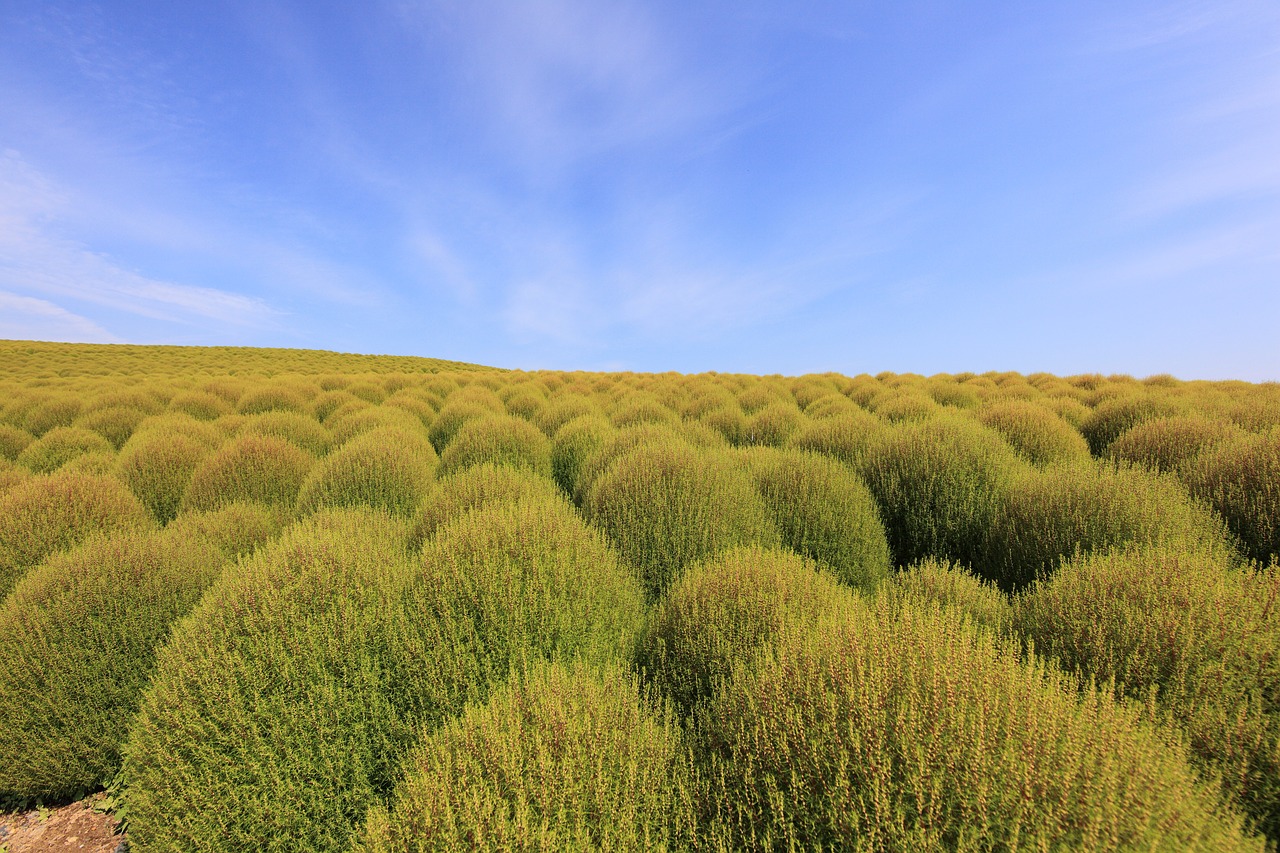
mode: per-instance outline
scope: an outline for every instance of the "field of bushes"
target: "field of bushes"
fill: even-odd
[[[1035,374],[753,376],[505,371],[443,361],[286,350],[0,343],[0,806],[15,808],[109,791],[134,851],[705,850],[1276,850],[1280,822],[1280,385]]]

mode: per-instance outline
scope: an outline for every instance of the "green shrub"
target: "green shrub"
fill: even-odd
[[[376,406],[382,403],[387,393],[384,388],[370,381],[355,381],[346,385],[344,390],[350,395]]]
[[[148,416],[137,408],[112,407],[97,409],[82,415],[74,422],[73,426],[93,431],[107,439],[114,450],[118,450],[128,439],[136,428]]]
[[[304,414],[309,412],[309,402],[307,396],[297,388],[286,385],[262,385],[248,389],[240,397],[236,406],[236,411],[241,414],[252,415],[273,411],[290,411]]]
[[[200,421],[212,421],[233,411],[232,406],[226,399],[211,393],[199,391],[190,391],[177,394],[170,400],[169,407],[170,411],[185,414]]]
[[[279,438],[289,442],[317,457],[322,456],[328,452],[332,444],[332,437],[328,430],[312,417],[294,411],[271,411],[247,417],[238,432],[239,436],[256,435]]]
[[[746,426],[746,418],[735,400],[731,405],[703,412],[696,422],[719,432],[728,443],[736,446],[744,443],[743,437]]]
[[[379,429],[394,429],[402,431],[427,435],[419,419],[411,413],[399,407],[372,407],[363,405],[357,409],[336,412],[324,423],[333,438],[333,447],[339,447],[358,436]]]
[[[0,457],[0,495],[32,476],[28,470],[5,458]]]
[[[382,406],[387,409],[403,411],[408,413],[416,418],[424,430],[428,430],[435,420],[436,410],[427,400],[418,395],[408,391],[401,391],[387,398]]]
[[[1025,465],[999,436],[960,415],[941,415],[925,422],[904,424],[887,433],[865,453],[860,471],[877,500],[895,563],[901,567],[929,556],[955,560],[974,567],[982,556],[988,529],[994,522],[1011,479]]]
[[[166,396],[167,386],[152,387],[150,392],[140,389],[116,387],[98,395],[82,409],[82,417],[98,411],[120,409],[137,411],[144,416],[153,416],[162,412],[166,404],[161,398]]]
[[[720,452],[696,450],[678,442],[641,445],[615,460],[593,485],[586,502],[590,519],[614,541],[628,563],[638,569],[649,597],[657,599],[684,567],[735,545],[761,544],[766,546],[779,544],[778,532],[761,497],[756,492],[749,476]]]
[[[81,402],[73,396],[47,398],[32,406],[27,412],[22,426],[31,434],[38,437],[52,429],[60,427],[69,427],[80,413],[82,408]]]
[[[56,555],[24,576],[0,609],[0,798],[45,801],[76,798],[102,785],[115,773],[128,724],[152,672],[155,650],[168,635],[171,623],[193,607],[222,564],[222,556],[205,541],[179,539],[161,532],[117,532],[91,538],[72,551]]]
[[[512,669],[527,660],[546,659],[567,662],[580,658],[595,665],[632,658],[645,608],[639,583],[600,534],[588,527],[561,496],[489,502],[441,525],[422,551],[421,566],[405,590],[397,623],[398,662],[410,668],[417,688],[418,717],[432,721],[460,713],[467,702],[484,701],[492,688],[506,681]]]
[[[840,415],[851,415],[856,418],[862,410],[858,405],[848,398],[841,394],[833,392],[818,398],[805,407],[804,412],[808,419],[813,420]]]
[[[9,424],[0,423],[0,458],[11,460],[16,460],[23,450],[36,439],[31,434],[24,430]]]
[[[23,574],[55,552],[72,547],[96,532],[155,526],[146,509],[121,482],[113,478],[61,471],[57,474],[33,477],[15,485],[0,497],[0,598],[4,597]]]
[[[426,737],[410,757],[390,810],[374,807],[366,826],[363,849],[372,853],[397,851],[516,850],[683,850],[693,836],[689,772],[679,728],[639,701],[635,680],[614,667],[596,675],[579,666],[567,669],[556,664],[541,667],[493,695],[487,705],[470,707],[465,715]]]
[[[627,397],[615,404],[610,413],[612,423],[619,428],[644,424],[673,424],[679,421],[678,415],[651,395],[641,394]]]
[[[581,455],[573,495],[576,503],[581,506],[585,504],[588,495],[596,480],[618,459],[635,449],[651,445],[678,444],[684,445],[688,443],[683,434],[671,426],[663,424],[640,424],[620,430],[611,429],[597,449]]]
[[[879,395],[872,401],[871,409],[882,419],[890,423],[900,423],[927,420],[941,413],[944,409],[925,393],[909,391],[886,391]]]
[[[414,692],[412,684],[388,680],[394,654],[390,633],[395,599],[412,569],[404,550],[404,523],[370,510],[344,510],[310,516],[221,576],[156,657],[155,676],[140,705],[123,752],[122,799],[128,815],[130,842],[140,849],[185,850],[344,851],[361,826],[367,809],[392,792],[398,763],[413,742],[419,721],[400,713],[398,701]]]
[[[273,437],[248,435],[235,439],[205,458],[195,470],[183,498],[182,511],[205,511],[215,509],[224,504],[238,501],[261,502],[284,514],[292,509],[299,490],[315,461],[312,456],[289,442]]]
[[[932,399],[940,405],[963,409],[975,409],[982,403],[982,398],[973,389],[952,380],[939,378],[930,381],[926,386],[925,390]]]
[[[492,502],[504,502],[527,498],[563,498],[552,482],[528,469],[490,463],[482,463],[438,480],[421,502],[416,523],[410,541],[411,547],[417,548],[434,535],[439,526]]]
[[[141,423],[129,439],[136,442],[154,433],[164,435],[179,435],[198,442],[211,449],[215,448],[225,440],[227,434],[218,425],[197,420],[187,415],[173,413],[147,419]]]
[[[887,432],[885,424],[873,415],[861,409],[844,413],[835,414],[804,424],[789,437],[788,446],[829,456],[851,465],[858,467],[876,439]]]
[[[990,524],[986,558],[975,562],[974,569],[1006,590],[1016,589],[1051,573],[1063,561],[1078,553],[1100,552],[1133,544],[1181,544],[1193,549],[1208,548],[1224,554],[1228,549],[1225,526],[1210,510],[1194,502],[1175,478],[1132,467],[1118,467],[1105,463],[1053,467],[1042,472],[1030,472],[1005,486],[1005,503]]]
[[[1089,445],[1076,428],[1040,404],[1017,400],[996,403],[978,413],[978,420],[1004,437],[1019,455],[1031,462],[1040,465],[1082,460],[1090,455]]]
[[[434,479],[438,458],[424,432],[382,428],[364,434],[348,442],[314,467],[303,484],[298,496],[299,513],[308,514],[322,508],[367,505],[406,517],[415,512]]]
[[[1009,633],[1014,621],[1014,610],[1008,598],[998,587],[980,578],[962,566],[943,560],[927,558],[895,574],[891,583],[884,584],[879,591],[893,604],[905,602],[913,606],[926,608],[934,604],[953,609],[976,622],[1000,633]]]
[[[833,577],[796,553],[753,546],[732,549],[693,567],[675,580],[656,608],[646,627],[636,660],[648,680],[666,695],[685,716],[710,699],[729,677],[735,666],[748,665],[788,627],[799,631],[815,625],[823,614],[840,613],[849,608],[853,595],[839,585]]]
[[[230,561],[251,553],[280,534],[281,527],[276,517],[269,508],[261,504],[239,502],[226,504],[215,510],[204,512],[191,512],[180,515],[169,524],[166,530],[176,537],[204,538],[221,552],[225,560]]]
[[[709,846],[737,850],[966,850],[1079,849],[1262,850],[1262,842],[1242,837],[1240,818],[1222,808],[1215,789],[1199,780],[1187,764],[1185,752],[1142,721],[1140,712],[1092,691],[1077,699],[1072,681],[1002,645],[994,635],[948,611],[882,602],[875,609],[858,603],[838,621],[815,630],[791,632],[752,667],[741,669],[701,714],[700,756],[709,781],[706,805],[714,821]]]
[[[563,426],[581,417],[601,415],[600,407],[591,398],[577,394],[559,394],[554,396],[532,417],[532,421],[550,437],[555,436]]]
[[[177,515],[185,492],[197,467],[211,451],[208,446],[181,433],[155,430],[140,434],[128,442],[116,459],[115,473],[150,511],[161,524],[167,524]]]
[[[1179,406],[1170,400],[1147,392],[1125,394],[1100,402],[1080,426],[1080,430],[1088,442],[1092,453],[1096,456],[1103,455],[1111,443],[1127,430],[1144,421],[1179,414]]]
[[[829,457],[798,450],[776,451],[764,448],[755,448],[744,452],[743,458],[776,523],[783,543],[789,548],[826,566],[843,582],[854,588],[872,592],[891,569],[889,549],[874,497],[855,472]]]
[[[1184,478],[1193,493],[1210,504],[1221,514],[1249,557],[1264,562],[1280,556],[1280,428],[1273,428],[1269,433],[1243,436],[1207,450],[1185,467]]]
[[[367,403],[342,390],[330,390],[319,394],[313,402],[313,413],[320,422],[327,425],[330,418],[340,411],[357,411],[368,407]]]
[[[77,427],[55,427],[28,445],[17,458],[18,463],[23,465],[36,474],[46,474],[54,472],[73,459],[91,453],[114,453],[114,449],[108,440],[95,432]]]
[[[741,391],[737,396],[737,400],[743,412],[747,415],[753,414],[771,403],[782,402],[790,403],[795,400],[787,393],[772,387],[757,377],[755,382],[752,386]]]
[[[466,424],[474,419],[491,417],[503,414],[506,409],[496,410],[491,406],[464,400],[455,402],[451,398],[440,411],[429,432],[430,439],[438,453],[443,453],[459,430]]]
[[[440,473],[446,475],[485,462],[529,468],[540,475],[551,477],[551,444],[545,434],[526,420],[508,415],[489,415],[470,419],[458,431],[440,456]]]
[[[1117,694],[1141,701],[1153,694],[1163,717],[1187,732],[1195,760],[1224,782],[1225,789],[1273,841],[1280,840],[1280,624],[1272,613],[1280,587],[1280,571],[1231,570],[1219,556],[1172,548],[1146,548],[1083,556],[1064,564],[1049,581],[1036,585],[1018,598],[1017,625],[1040,653],[1054,657],[1069,670],[1115,688]]]
[[[552,478],[567,495],[574,495],[581,480],[582,471],[588,459],[603,446],[615,430],[607,419],[597,414],[587,414],[564,423],[554,434],[551,449]]]
[[[1205,449],[1239,435],[1239,430],[1228,422],[1210,419],[1200,415],[1184,415],[1143,421],[1120,434],[1107,448],[1107,456],[1118,461],[1140,465],[1164,472],[1175,472]]]
[[[788,403],[769,403],[745,420],[739,439],[741,444],[780,446],[803,424],[805,418],[796,407]]]

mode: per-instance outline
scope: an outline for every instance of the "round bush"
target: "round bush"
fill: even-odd
[[[983,555],[983,547],[1010,481],[1025,465],[999,436],[960,415],[940,415],[928,421],[900,426],[888,432],[866,452],[860,470],[877,500],[895,563],[901,567],[929,556],[955,560],[974,567]]]
[[[833,392],[818,398],[805,407],[804,412],[807,418],[812,420],[841,415],[851,415],[855,417],[862,411],[858,405],[842,394]]]
[[[50,430],[27,446],[16,460],[37,475],[52,473],[73,459],[90,453],[102,453],[113,454],[115,449],[107,439],[95,432],[77,427],[57,427]]]
[[[180,539],[161,532],[117,532],[109,536],[98,534],[68,553],[56,555],[24,576],[0,609],[0,797],[45,801],[76,798],[103,785],[118,770],[120,750],[130,720],[152,672],[155,650],[165,640],[172,622],[192,608],[223,562],[221,554],[205,541]]]
[[[412,570],[404,550],[404,524],[370,510],[344,510],[310,516],[221,576],[158,654],[153,681],[144,695],[124,749],[122,799],[128,811],[130,842],[142,849],[184,850],[345,851],[370,806],[391,794],[399,761],[412,743],[419,723],[399,711],[400,697],[413,693],[413,685],[387,680],[394,656],[389,635],[394,600]]]
[[[1040,404],[1018,400],[995,403],[978,413],[978,420],[1004,437],[1019,455],[1031,462],[1039,465],[1082,460],[1090,455],[1089,445],[1077,429]]]
[[[561,496],[489,502],[442,525],[422,550],[421,568],[406,588],[397,625],[398,660],[414,672],[420,718],[434,720],[460,713],[467,702],[484,701],[492,688],[506,681],[512,667],[537,658],[568,662],[578,658],[597,665],[632,658],[645,608],[639,583],[600,534],[588,527]]]
[[[788,443],[790,447],[814,452],[829,456],[851,465],[858,466],[875,440],[888,431],[885,424],[873,415],[861,409],[832,415],[800,426],[790,437]]]
[[[943,408],[928,395],[920,392],[890,390],[878,395],[873,401],[871,408],[880,418],[890,423],[898,423],[927,420],[942,412]]]
[[[330,418],[340,411],[356,411],[369,407],[365,402],[342,390],[329,390],[318,395],[313,403],[313,411],[316,418],[327,426],[331,426],[329,422]]]
[[[197,467],[211,452],[209,446],[180,432],[161,430],[149,430],[137,435],[126,444],[116,459],[115,473],[162,524],[167,524],[177,515],[185,492]]]
[[[231,503],[222,505],[219,509],[203,512],[191,512],[180,515],[169,524],[166,530],[176,537],[202,538],[209,541],[229,561],[253,552],[257,548],[279,535],[281,527],[274,514],[265,505],[250,503]]]
[[[184,496],[182,507],[184,511],[205,511],[215,509],[224,504],[239,501],[259,502],[286,513],[292,509],[299,490],[315,461],[312,456],[289,442],[277,438],[249,435],[233,440],[209,456],[196,468]]]
[[[891,567],[889,548],[874,497],[855,472],[833,459],[809,452],[795,450],[781,451],[757,448],[745,452],[743,457],[759,491],[771,512],[784,544],[795,551],[829,568],[843,582],[854,588],[872,592],[887,575]]]
[[[32,476],[28,470],[5,458],[0,458],[0,495]]]
[[[787,403],[769,403],[745,420],[740,437],[740,444],[780,446],[804,423],[804,417],[795,406]]]
[[[552,477],[566,494],[574,495],[582,478],[582,471],[588,459],[603,446],[615,430],[607,419],[597,414],[587,414],[574,419],[562,425],[554,434],[551,450]]]
[[[0,458],[16,460],[23,450],[36,439],[31,434],[24,430],[9,424],[0,423]]]
[[[442,454],[460,428],[472,419],[505,414],[505,408],[498,397],[490,392],[486,394],[475,393],[483,389],[464,389],[450,396],[439,412],[430,430],[430,438],[437,451]],[[465,390],[473,393],[464,394]]]
[[[1193,493],[1210,504],[1221,514],[1249,557],[1264,563],[1280,556],[1280,428],[1273,428],[1270,432],[1259,435],[1246,435],[1207,450],[1185,467],[1184,478]]]
[[[601,415],[600,408],[591,398],[576,394],[560,394],[552,397],[531,419],[549,437],[555,436],[564,425],[581,417]]]
[[[424,432],[419,419],[411,413],[398,407],[372,407],[362,404],[359,408],[336,412],[324,423],[333,438],[333,446],[338,447],[359,436],[374,430],[387,428],[416,433]]]
[[[696,450],[678,442],[642,445],[617,459],[592,487],[586,503],[591,520],[614,540],[626,561],[638,570],[650,597],[656,599],[686,566],[737,545],[759,544],[767,546],[779,544],[779,534],[761,497],[757,494],[748,474],[732,463],[722,452]]]
[[[1009,599],[998,587],[980,578],[962,566],[943,560],[928,558],[894,574],[891,582],[880,587],[881,594],[895,606],[904,602],[917,607],[928,607],[935,604],[944,608],[950,608],[980,624],[1001,633],[1008,633],[1014,622],[1014,611]]]
[[[736,548],[691,568],[675,580],[648,622],[636,660],[649,681],[661,690],[685,716],[711,698],[737,666],[748,665],[789,625],[798,630],[815,625],[822,614],[842,612],[850,606],[852,595],[812,562],[781,549]]]
[[[28,432],[37,437],[56,427],[69,427],[82,410],[82,403],[72,396],[47,398],[37,403],[28,410],[22,424]]]
[[[188,415],[193,418],[203,421],[210,421],[232,412],[232,406],[224,398],[207,392],[195,391],[190,391],[177,394],[170,400],[169,407],[171,411]]]
[[[7,595],[12,586],[26,571],[57,551],[70,548],[97,531],[116,531],[136,527],[153,527],[154,523],[146,509],[118,479],[70,472],[62,472],[52,475],[33,477],[15,485],[0,497],[0,598]]]
[[[599,478],[615,461],[633,450],[644,446],[674,444],[687,445],[688,441],[681,432],[666,424],[639,424],[621,430],[611,429],[597,449],[581,455],[573,494],[575,502],[580,506],[584,505],[592,487]]]
[[[684,848],[693,837],[689,771],[678,728],[640,702],[634,680],[615,667],[595,675],[584,668],[553,665],[538,668],[424,739],[410,757],[390,810],[374,808],[366,826],[363,849],[372,853],[474,849],[529,850],[667,850]]]
[[[350,395],[376,406],[383,401],[387,393],[384,388],[370,381],[356,381],[347,385],[344,390]]]
[[[1107,454],[1110,458],[1166,472],[1176,471],[1203,450],[1237,436],[1241,432],[1228,422],[1210,419],[1199,415],[1185,415],[1144,421],[1125,431],[1108,446]]]
[[[217,425],[197,420],[185,414],[167,414],[145,420],[130,437],[130,441],[139,441],[145,436],[155,433],[166,435],[178,435],[198,442],[213,450],[225,440],[227,434]]]
[[[621,428],[643,424],[672,424],[678,422],[679,416],[651,395],[639,394],[624,398],[612,407],[610,414],[611,421],[616,427]]]
[[[552,482],[528,469],[490,463],[481,463],[458,473],[444,477],[435,483],[421,503],[410,542],[415,549],[432,536],[441,525],[491,502],[503,502],[526,498],[564,499]]]
[[[778,643],[777,651],[737,674],[701,714],[700,756],[710,782],[708,798],[714,848],[744,850],[934,850],[1089,849],[1262,850],[1261,840],[1244,838],[1239,817],[1221,808],[1216,789],[1200,780],[1187,764],[1186,754],[1143,721],[1140,711],[1093,692],[1077,699],[1074,682],[1000,644],[993,634],[944,610],[882,603],[876,611],[859,603],[840,620],[814,630],[791,632]]]
[[[1149,392],[1125,393],[1099,403],[1079,427],[1095,456],[1102,456],[1112,442],[1127,430],[1144,421],[1179,414],[1179,406],[1170,400],[1155,396]]]
[[[367,505],[406,517],[414,513],[434,480],[438,458],[424,432],[420,430],[408,431],[381,427],[351,440],[314,467],[303,484],[298,496],[299,511],[305,515],[321,508]]]
[[[430,402],[413,392],[401,391],[387,398],[383,408],[407,412],[416,418],[424,430],[428,430],[435,420],[436,410]]]
[[[458,472],[475,465],[486,462],[529,468],[539,475],[551,477],[551,445],[545,434],[526,420],[508,415],[488,415],[471,419],[460,427],[440,457],[440,471],[443,476]]]
[[[284,385],[260,385],[244,392],[237,401],[236,410],[239,414],[252,415],[272,411],[289,411],[306,414],[309,410],[308,398],[300,389]]]
[[[148,416],[137,408],[118,407],[96,409],[77,418],[73,426],[93,431],[109,441],[113,450],[118,450],[128,439],[136,428]]]
[[[1051,573],[1064,560],[1074,555],[1136,544],[1179,544],[1194,549],[1210,549],[1222,554],[1229,551],[1225,526],[1211,511],[1192,500],[1177,479],[1138,468],[1089,463],[1051,468],[1019,477],[1004,488],[1004,504],[990,524],[986,557],[973,565],[978,572],[1007,590],[1014,590]]]
[[[258,435],[283,439],[318,457],[328,453],[333,440],[329,431],[311,416],[291,411],[270,411],[246,418],[239,430],[238,435]]]
[[[1280,583],[1280,572],[1274,567],[1265,572],[1231,570],[1218,555],[1172,548],[1145,547],[1119,552],[1086,555],[1065,563],[1047,582],[1036,585],[1017,599],[1017,625],[1040,653],[1057,659],[1065,668],[1103,684],[1114,683],[1117,693],[1141,702],[1153,694],[1164,716],[1187,733],[1195,760],[1223,781],[1224,788],[1273,841],[1280,840],[1280,653],[1280,625],[1272,613]]]

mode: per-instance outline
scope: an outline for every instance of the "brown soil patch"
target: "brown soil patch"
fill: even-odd
[[[117,822],[114,817],[93,810],[93,806],[103,798],[99,794],[82,801],[58,808],[17,813],[0,813],[0,853],[50,853],[66,851],[82,851],[86,853],[122,853],[128,848],[123,836],[114,834]]]

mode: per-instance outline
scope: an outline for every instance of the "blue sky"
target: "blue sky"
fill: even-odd
[[[432,356],[520,368],[762,373],[1007,370],[1280,380],[1280,5],[1271,0],[1192,2],[613,2],[609,0],[107,3],[0,0],[0,338],[300,347]]]

